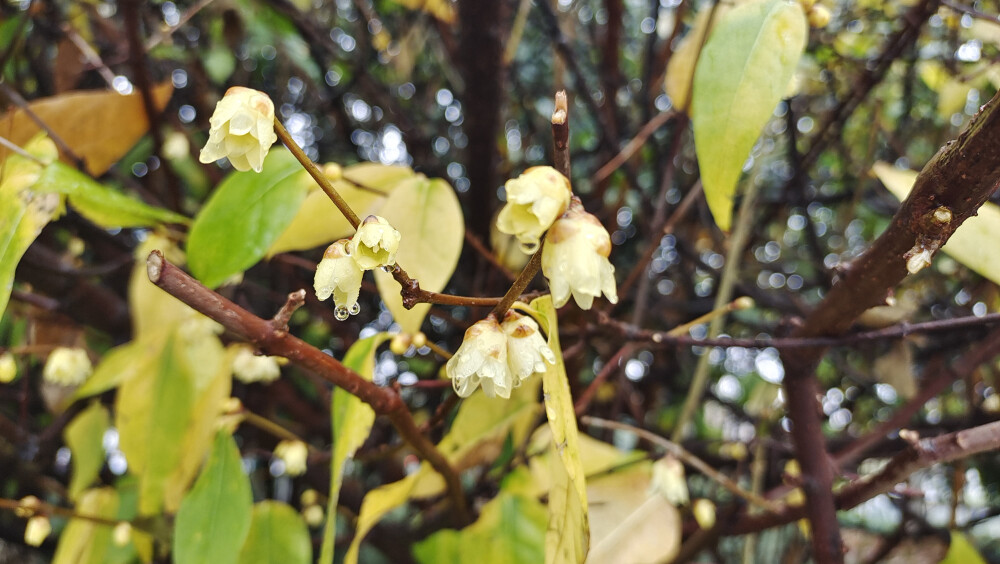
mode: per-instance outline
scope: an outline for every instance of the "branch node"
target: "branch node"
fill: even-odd
[[[150,281],[155,284],[159,281],[163,270],[164,258],[161,251],[157,250],[153,250],[147,257],[147,275]]]
[[[287,334],[288,330],[288,323],[293,313],[305,304],[306,291],[302,289],[289,294],[285,303],[279,310],[272,319],[271,324],[276,334],[281,335]]]

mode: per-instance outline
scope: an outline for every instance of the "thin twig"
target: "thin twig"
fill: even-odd
[[[772,514],[776,513],[780,509],[774,503],[752,492],[746,491],[728,477],[713,468],[678,444],[644,429],[623,423],[589,416],[582,416],[580,419],[581,423],[607,429],[628,431],[662,448],[670,454],[702,473],[731,493]]]

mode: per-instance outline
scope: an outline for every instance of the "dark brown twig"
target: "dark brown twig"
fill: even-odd
[[[154,251],[147,257],[147,273],[151,282],[176,298],[224,326],[228,330],[246,340],[268,355],[284,357],[301,368],[318,375],[364,401],[378,414],[387,416],[405,441],[415,448],[445,480],[450,498],[461,522],[467,522],[468,516],[464,493],[457,473],[447,460],[426,437],[419,433],[408,409],[398,394],[389,388],[382,388],[365,379],[329,355],[280,329],[274,322],[261,319],[204,286],[177,267],[165,260],[160,251]]]

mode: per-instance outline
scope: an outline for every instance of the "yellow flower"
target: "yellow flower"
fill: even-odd
[[[304,442],[296,440],[284,440],[277,445],[274,451],[274,455],[284,461],[286,473],[291,476],[298,476],[304,474],[307,468],[308,448]]]
[[[218,103],[210,121],[211,126],[208,142],[200,153],[199,160],[203,163],[210,163],[222,158],[228,158],[234,168],[240,171],[261,171],[263,161],[271,147],[277,139],[274,129],[274,104],[267,95],[256,90],[238,86],[230,88]]]
[[[0,355],[0,383],[8,383],[13,381],[17,374],[17,368],[14,356],[10,352],[6,352]]]
[[[530,317],[522,315],[512,310],[506,314],[505,319],[501,326],[507,338],[507,354],[508,364],[513,380],[513,387],[518,387],[522,381],[535,373],[542,373],[546,371],[546,363],[552,365],[556,364],[556,357],[539,332],[537,323]]]
[[[446,375],[451,379],[456,393],[461,397],[468,397],[481,385],[485,394],[490,397],[499,396],[505,398],[509,398],[514,385],[508,361],[507,348],[507,337],[496,320],[491,316],[476,323],[467,330],[462,344],[446,365]]]
[[[317,266],[314,282],[314,287],[317,298],[321,301],[328,299],[332,295],[338,312],[344,312],[343,319],[346,319],[346,311],[356,315],[359,308],[357,302],[359,295],[363,274],[362,270],[348,249],[349,241],[343,238],[329,246],[324,253],[324,257]],[[336,317],[341,318],[340,313]]]
[[[581,309],[590,309],[594,298],[604,294],[611,303],[618,303],[613,267],[608,259],[611,247],[610,237],[597,218],[583,210],[578,200],[574,200],[566,214],[554,224],[547,234],[541,260],[543,273],[548,279],[554,305],[559,308],[566,304],[571,294]]]
[[[121,547],[125,546],[130,542],[131,538],[132,528],[129,522],[125,521],[121,521],[114,527],[112,537],[115,545]]]
[[[505,183],[507,202],[497,218],[497,229],[502,232],[514,236],[519,240],[522,251],[530,254],[537,250],[541,236],[568,207],[572,193],[569,180],[551,166],[531,167],[517,178],[509,180]]]
[[[81,384],[92,374],[92,365],[86,350],[79,348],[58,347],[50,353],[43,371],[44,381],[65,386],[72,386]]]
[[[400,240],[400,233],[383,218],[375,215],[369,215],[359,226],[348,247],[350,254],[362,270],[370,270],[380,266],[394,265]]]
[[[51,532],[51,525],[48,518],[44,516],[36,515],[29,519],[25,530],[24,537],[25,543],[31,546],[40,546]]]
[[[267,383],[277,380],[280,376],[280,368],[277,357],[255,354],[251,346],[241,345],[233,360],[233,376],[238,380],[244,383],[262,382]]]

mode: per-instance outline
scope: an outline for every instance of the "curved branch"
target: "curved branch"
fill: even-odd
[[[168,262],[159,251],[154,251],[147,257],[147,273],[151,282],[176,298],[253,344],[268,355],[282,356],[303,369],[313,372],[369,404],[376,413],[387,416],[405,441],[415,448],[445,480],[450,497],[462,522],[467,522],[467,508],[464,493],[456,471],[428,439],[420,434],[407,407],[398,394],[390,388],[382,388],[364,378],[335,359],[285,331],[282,323],[261,319],[204,286],[176,266]]]

